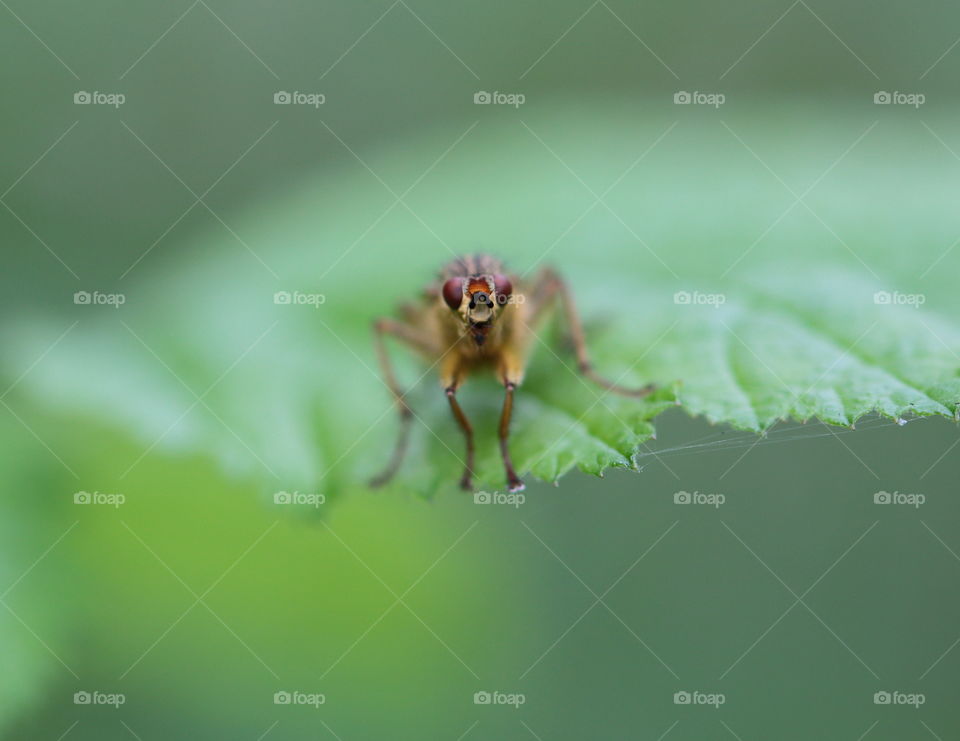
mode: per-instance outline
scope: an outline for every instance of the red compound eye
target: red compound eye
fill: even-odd
[[[459,309],[463,299],[463,290],[464,278],[455,277],[447,280],[444,284],[442,290],[442,296],[447,305],[453,310]]]
[[[506,304],[512,294],[512,282],[505,276],[497,273],[494,277],[494,284],[497,297],[497,302],[501,305]]]

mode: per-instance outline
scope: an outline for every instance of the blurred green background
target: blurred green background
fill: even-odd
[[[586,306],[632,280],[664,291],[713,286],[750,244],[742,269],[790,273],[826,262],[938,298],[933,311],[955,317],[960,163],[955,80],[960,65],[960,8],[846,3],[6,2],[1,9],[0,238],[4,244],[0,719],[5,739],[553,739],[957,738],[960,509],[955,498],[957,429],[949,420],[864,420],[855,432],[785,423],[754,448],[755,437],[689,419],[677,409],[658,420],[657,457],[643,453],[641,472],[567,476],[558,488],[531,482],[520,508],[478,504],[453,492],[426,501],[402,490],[371,494],[353,483],[393,430],[391,417],[326,484],[346,493],[322,505],[322,517],[276,508],[252,469],[258,458],[293,460],[305,443],[294,421],[270,416],[275,389],[239,382],[203,409],[173,375],[200,395],[268,326],[257,291],[316,290],[329,300],[323,318],[363,359],[372,363],[368,323],[414,290],[449,256],[448,250],[494,249],[523,272],[544,256],[576,279]],[[390,402],[346,349],[317,327],[319,407],[303,405],[319,437],[346,434],[322,398],[355,404],[361,419],[374,419]],[[250,360],[285,379],[290,366],[315,363],[310,350],[281,337]],[[264,424],[253,450],[208,444],[219,420]],[[122,309],[74,305],[76,290],[124,294]],[[724,94],[721,108],[674,105],[674,94],[695,91]],[[921,107],[875,105],[873,95],[892,90],[926,95]],[[878,490],[924,494],[922,507],[874,504]],[[320,107],[273,104],[277,91],[323,93]],[[723,693],[720,708],[675,704],[675,692]],[[474,704],[475,692],[523,693],[521,707]],[[474,105],[478,91],[525,96],[522,107]],[[923,693],[921,707],[874,704],[874,693]],[[274,704],[275,692],[323,693],[322,706]],[[76,491],[123,494],[121,506],[73,504]],[[75,692],[123,693],[120,707],[76,704]],[[724,494],[721,507],[674,504],[677,492]],[[121,107],[74,104],[74,94],[123,93]],[[148,369],[166,380],[154,393],[130,399]],[[118,359],[99,340],[125,338],[130,356]],[[648,147],[642,165],[605,193]],[[799,209],[779,177],[814,210]],[[603,194],[611,209],[596,208],[573,222]]]

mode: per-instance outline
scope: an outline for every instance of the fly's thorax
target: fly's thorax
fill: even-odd
[[[499,274],[504,272],[504,266],[501,260],[489,254],[478,253],[459,257],[445,264],[440,272],[441,281],[449,278],[462,276]]]

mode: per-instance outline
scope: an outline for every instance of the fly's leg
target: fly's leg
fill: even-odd
[[[516,473],[510,456],[508,446],[509,428],[512,415],[514,392],[517,385],[511,381],[505,381],[505,387],[506,391],[499,424],[499,438],[501,455],[507,478],[508,488],[511,493],[522,491],[525,487],[522,481]]]
[[[472,426],[469,421],[456,398],[457,385],[448,385],[445,390],[453,415],[463,432],[466,440],[466,464],[460,482],[460,488],[468,491],[472,490],[472,483],[475,451],[474,446],[474,438]]]
[[[521,347],[508,346],[502,350],[499,362],[498,375],[505,388],[505,394],[498,429],[498,433],[501,457],[506,475],[508,489],[511,493],[521,491],[525,488],[523,482],[516,472],[510,454],[508,445],[515,391],[523,379],[526,354]]]
[[[407,345],[421,351],[429,353],[434,351],[433,344],[417,329],[404,323],[389,319],[380,319],[375,322],[375,345],[384,380],[395,400],[400,418],[400,427],[398,437],[391,456],[384,469],[369,481],[371,487],[378,487],[388,483],[399,469],[408,447],[410,428],[414,414],[406,402],[404,393],[400,390],[386,346],[385,337],[389,335],[396,337]]]
[[[465,379],[467,372],[467,368],[457,353],[451,352],[442,357],[439,374],[441,383],[446,395],[453,415],[464,434],[466,446],[466,459],[460,483],[461,488],[468,491],[472,490],[472,484],[475,456],[473,427],[463,411],[456,397],[456,393]]]
[[[541,272],[530,300],[532,305],[530,323],[534,325],[555,296],[559,297],[575,352],[579,371],[587,378],[601,387],[615,393],[636,398],[643,398],[655,390],[656,386],[651,384],[638,388],[625,387],[608,379],[594,371],[587,351],[584,331],[571,293],[565,281],[549,267]]]

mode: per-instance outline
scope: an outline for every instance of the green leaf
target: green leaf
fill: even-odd
[[[38,356],[75,318],[82,321],[23,382],[46,405],[114,420],[139,440],[146,455],[207,453],[240,476],[260,475],[266,490],[317,491],[329,496],[362,487],[388,456],[398,424],[372,348],[371,322],[417,293],[452,252],[491,250],[529,278],[550,262],[568,277],[586,323],[589,348],[597,370],[626,384],[659,383],[660,392],[642,402],[607,394],[579,377],[556,318],[542,329],[527,379],[518,393],[511,445],[518,470],[550,481],[577,467],[597,475],[610,466],[631,467],[631,456],[653,435],[653,417],[677,403],[689,413],[758,433],[783,418],[818,419],[846,426],[873,410],[893,418],[957,414],[960,397],[960,334],[953,277],[960,252],[947,252],[957,233],[949,184],[958,167],[917,122],[891,117],[875,123],[876,110],[838,111],[827,123],[789,107],[739,110],[735,121],[718,122],[715,112],[652,112],[644,107],[599,101],[589,111],[553,108],[446,126],[386,149],[358,147],[363,164],[346,154],[346,164],[242,214],[222,214],[230,230],[215,222],[172,260],[163,242],[120,284],[127,300],[121,309],[79,305],[58,321],[8,326],[7,341],[19,363]],[[432,371],[392,346],[416,416],[410,452],[394,485],[424,495],[456,488],[464,444]],[[489,379],[475,378],[459,394],[478,434],[478,488],[503,487],[495,433],[503,390]],[[274,304],[276,290],[324,295],[318,306]],[[947,114],[927,120],[932,130],[949,130]],[[401,205],[392,196],[415,184]],[[790,132],[773,124],[790,119]]]
[[[72,591],[60,576],[53,576],[53,565],[62,561],[69,545],[61,542],[68,539],[74,526],[61,515],[71,494],[64,486],[64,479],[52,473],[38,452],[34,441],[5,410],[0,420],[0,470],[4,472],[5,495],[0,502],[0,649],[7,667],[0,675],[0,728],[6,728],[43,700],[45,687],[57,680],[72,679],[67,662],[73,658],[64,648],[69,623],[76,613]],[[22,403],[8,395],[4,402],[14,409]],[[57,595],[55,611],[49,607],[51,593]],[[63,491],[61,498],[47,496],[51,492]]]

